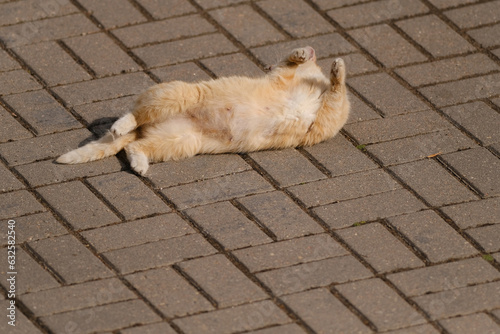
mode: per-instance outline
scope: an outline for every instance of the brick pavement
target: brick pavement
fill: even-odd
[[[329,333],[500,333],[500,1],[494,0],[31,0],[0,0],[0,209],[1,228],[0,333],[258,333],[262,334]],[[315,47],[320,65],[327,69],[334,57],[343,56],[348,67],[352,114],[341,135],[313,147],[235,155],[199,156],[184,161],[153,164],[145,178],[131,173],[124,155],[82,165],[64,166],[52,163],[56,156],[102,134],[116,117],[130,109],[135,95],[154,83],[172,80],[196,81],[226,75],[261,75],[264,68],[293,47],[307,45]],[[9,218],[16,222],[16,327],[8,326],[7,235]]]

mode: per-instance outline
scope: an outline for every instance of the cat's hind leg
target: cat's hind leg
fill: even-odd
[[[135,116],[131,113],[127,113],[116,121],[115,122],[111,127],[111,130],[110,128],[111,133],[117,136],[122,136],[132,131],[137,128],[137,124]]]
[[[330,80],[332,85],[332,90],[335,91],[345,91],[346,68],[343,59],[339,58],[338,58],[333,61],[333,62],[331,66],[330,76]]]

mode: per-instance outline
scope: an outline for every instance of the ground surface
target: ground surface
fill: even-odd
[[[250,1],[226,0],[0,0],[0,206],[2,257],[1,262],[0,329],[1,333],[260,333],[500,333],[500,1],[448,0],[280,0]],[[236,155],[200,156],[186,161],[155,164],[144,179],[131,173],[123,155],[92,163],[74,166],[55,165],[52,159],[108,129],[113,119],[130,109],[135,95],[154,83],[176,79],[191,81],[232,74],[255,75],[296,46],[313,45],[324,69],[339,55],[347,63],[353,111],[349,123],[338,137],[310,148]],[[17,249],[13,268],[7,266],[8,226],[15,226]],[[15,276],[16,328],[8,325],[10,277]]]

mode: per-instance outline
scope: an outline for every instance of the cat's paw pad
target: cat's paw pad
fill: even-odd
[[[289,57],[289,61],[296,63],[303,63],[314,58],[315,52],[313,48],[311,47],[304,47],[306,48],[302,48],[294,49]]]
[[[345,64],[343,59],[342,58],[338,58],[333,61],[330,74],[331,76],[331,80],[336,82],[340,82],[345,80]]]
[[[110,130],[114,135],[119,136],[125,135],[133,130],[137,127],[137,123],[135,119],[135,116],[131,113],[125,115],[119,119],[112,125]]]

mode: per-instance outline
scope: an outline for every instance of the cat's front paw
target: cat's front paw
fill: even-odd
[[[289,61],[296,63],[303,63],[313,59],[315,59],[315,52],[313,48],[308,46],[308,47],[301,48],[295,49],[293,50],[289,57]]]

